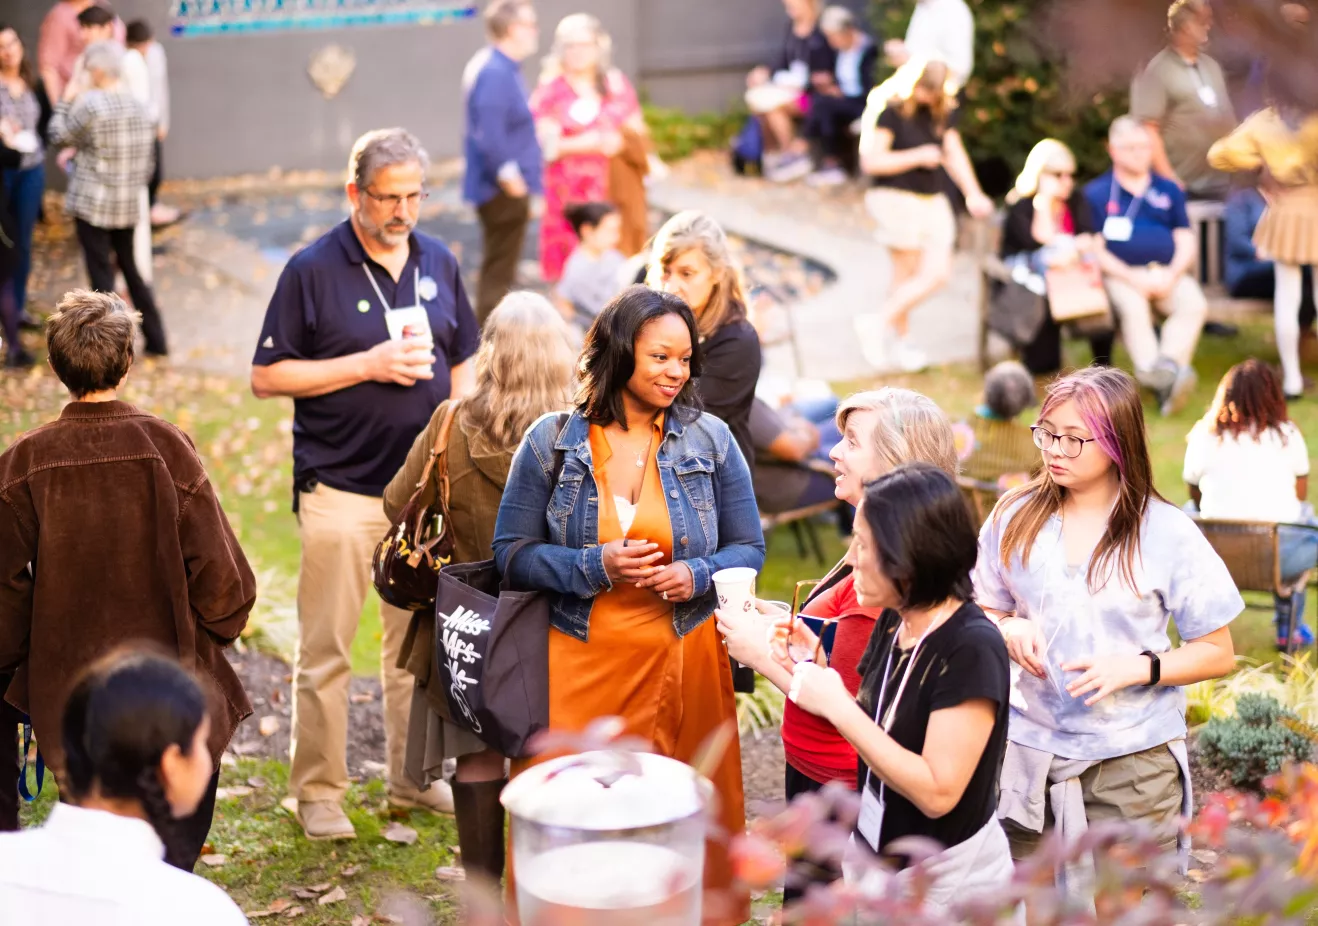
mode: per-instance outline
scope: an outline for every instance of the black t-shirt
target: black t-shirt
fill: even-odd
[[[748,320],[742,318],[724,325],[703,342],[703,371],[697,381],[697,387],[706,411],[727,424],[749,467],[755,463],[755,453],[750,431],[751,408],[762,364],[762,353],[758,334]]]
[[[836,53],[818,27],[804,37],[797,35],[789,22],[785,39],[778,56],[769,68],[773,71],[790,71],[794,62],[799,62],[805,65],[808,74],[825,73],[832,75],[836,68]],[[807,92],[813,93],[813,85],[808,83],[806,88]]]
[[[932,144],[942,147],[945,131],[956,127],[959,109],[952,109],[941,128],[935,125],[932,113],[927,107],[919,106],[909,118],[902,114],[899,103],[895,101],[888,104],[879,115],[877,126],[892,133],[892,151],[901,151]],[[948,180],[942,166],[934,168],[915,168],[898,175],[873,177],[873,186],[887,187],[924,195],[931,195],[946,192]]]
[[[916,836],[932,839],[949,848],[975,835],[996,813],[999,778],[1007,740],[1010,678],[1009,659],[1001,633],[976,604],[968,602],[925,639],[916,657],[916,663],[894,716],[890,735],[899,745],[918,754],[923,750],[929,718],[934,711],[951,708],[974,699],[987,699],[997,704],[995,724],[985,750],[959,803],[940,819],[928,819],[914,804],[890,788],[884,788],[885,810],[880,838],[880,849],[901,837]],[[885,610],[876,623],[858,669],[862,679],[858,699],[862,707],[874,718],[883,674],[902,619],[895,611]],[[886,713],[899,687],[911,651],[899,651],[893,655],[882,711]],[[861,759],[858,770],[860,788],[864,786],[867,768]],[[877,797],[880,779],[870,774],[869,786]]]

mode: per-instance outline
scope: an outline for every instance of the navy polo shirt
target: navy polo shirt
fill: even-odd
[[[1113,197],[1113,172],[1109,171],[1089,183],[1084,191],[1096,225],[1101,233],[1106,217],[1132,215],[1132,236],[1125,242],[1106,240],[1107,250],[1129,266],[1142,266],[1153,263],[1169,266],[1175,253],[1173,230],[1189,227],[1185,193],[1172,181],[1154,173],[1137,209],[1132,205],[1135,198],[1118,183]]]
[[[422,303],[427,312],[435,343],[434,378],[408,387],[392,383],[365,382],[321,396],[294,399],[294,482],[304,491],[314,480],[343,491],[378,497],[403,464],[415,437],[426,427],[436,407],[450,396],[450,370],[470,358],[477,350],[480,330],[460,277],[458,261],[442,242],[417,231],[409,237],[409,258],[397,282],[376,262],[368,258],[348,219],[293,256],[284,268],[266,315],[252,364],[265,367],[284,360],[327,360],[366,351],[389,338],[383,307],[366,274],[368,267],[391,309]]]

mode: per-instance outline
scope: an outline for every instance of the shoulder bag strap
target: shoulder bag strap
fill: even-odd
[[[449,486],[448,479],[448,442],[452,424],[459,401],[455,400],[449,402],[445,410],[436,439],[414,493],[414,501],[419,502],[427,490],[430,478],[437,464],[439,468],[439,485],[436,502],[443,517],[443,529],[447,531],[449,514],[448,505]],[[427,542],[424,537],[427,518],[425,516],[430,507],[419,503],[414,506],[416,519],[412,527],[412,553],[409,557],[409,564],[415,569],[423,556],[427,556],[434,541]]]

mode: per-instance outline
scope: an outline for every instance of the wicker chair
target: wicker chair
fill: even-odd
[[[979,481],[963,476],[958,476],[956,480],[977,528],[986,521],[1004,491],[997,484]]]

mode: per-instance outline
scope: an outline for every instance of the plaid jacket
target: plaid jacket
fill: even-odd
[[[134,227],[139,219],[139,192],[148,182],[153,170],[155,129],[144,107],[123,90],[110,91],[90,90],[77,98],[72,104],[61,102],[55,109],[49,128],[52,147],[76,149],[72,175],[65,200],[65,212],[98,228],[117,229]]]

